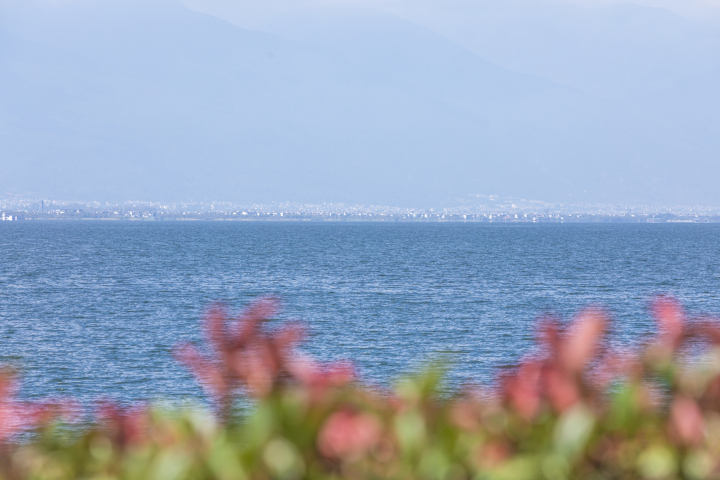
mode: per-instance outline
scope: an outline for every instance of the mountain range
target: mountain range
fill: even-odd
[[[105,1],[63,3],[26,2],[0,5],[0,193],[97,200],[207,200],[245,202],[340,202],[423,207],[467,203],[470,195],[495,194],[551,201],[720,204],[715,179],[720,171],[720,69],[717,30],[664,10],[623,3],[599,12],[556,7],[519,9],[514,20],[491,8],[468,15],[467,25],[451,30],[419,9],[403,11],[357,6],[328,6],[276,17],[249,28],[170,0]]]

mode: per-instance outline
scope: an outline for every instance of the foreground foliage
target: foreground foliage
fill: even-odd
[[[362,386],[349,363],[320,364],[298,354],[295,348],[304,335],[298,323],[271,330],[267,321],[275,315],[276,303],[270,299],[259,300],[235,319],[220,305],[209,310],[204,322],[205,354],[192,345],[180,345],[174,355],[192,372],[214,402],[216,412],[169,412],[141,405],[129,408],[103,402],[89,424],[59,431],[58,425],[78,415],[70,402],[30,403],[13,400],[15,377],[7,370],[0,379],[0,476],[9,479],[327,479],[560,479],[720,479],[720,324],[711,319],[688,320],[677,302],[659,297],[652,307],[659,333],[640,350],[617,352],[603,343],[609,320],[601,310],[586,310],[567,326],[551,318],[538,322],[538,351],[524,359],[518,367],[500,372],[495,389],[487,391],[468,388],[451,395],[439,393],[440,373],[432,369],[419,376],[402,380],[392,392]],[[242,419],[233,410],[239,395],[251,395],[256,406]],[[17,441],[17,432],[34,430],[30,440]]]

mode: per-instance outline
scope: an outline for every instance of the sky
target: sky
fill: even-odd
[[[423,208],[462,205],[481,195],[499,195],[553,202],[720,205],[720,191],[714,182],[720,172],[720,0],[618,2],[601,0],[550,1],[546,0],[269,0],[0,0],[0,90],[0,194],[72,200],[125,201],[341,202]]]
[[[241,26],[249,26],[256,22],[278,15],[287,14],[301,9],[334,6],[359,6],[385,9],[402,16],[409,16],[418,9],[426,9],[441,15],[449,15],[458,10],[471,10],[489,2],[478,1],[438,0],[270,0],[263,2],[248,0],[184,0],[185,5],[196,10],[217,15]],[[661,8],[697,21],[706,22],[717,21],[717,16],[720,9],[720,0],[640,0],[632,3],[648,7]],[[622,3],[616,0],[558,0],[553,3],[562,3],[586,6],[605,6]],[[513,8],[522,8],[537,1],[511,1],[502,3],[511,4]]]

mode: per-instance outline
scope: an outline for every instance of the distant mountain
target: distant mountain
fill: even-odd
[[[640,92],[665,90],[678,80],[710,70],[720,65],[720,29],[691,20],[661,8],[655,8],[619,1],[505,0],[446,0],[442,2],[424,1],[389,2],[392,11],[442,34],[476,54],[496,64],[513,70],[532,74],[597,95],[610,98],[626,98]]]
[[[716,123],[706,133],[689,130],[678,137],[673,126],[683,123],[695,110],[673,105],[679,94],[665,92],[663,98],[651,95],[630,102],[604,100],[536,76],[514,72],[490,63],[435,32],[388,14],[331,12],[324,18],[300,18],[276,27],[285,36],[244,29],[169,1],[106,1],[37,9],[26,3],[0,12],[0,192],[85,199],[197,200],[339,202],[427,206],[466,202],[469,194],[488,193],[560,201],[609,201],[720,202],[720,195],[709,180],[718,170],[712,163],[720,149],[713,142]],[[704,174],[699,187],[674,188],[687,169]],[[698,77],[712,97],[717,88]],[[707,136],[708,144],[696,143]]]

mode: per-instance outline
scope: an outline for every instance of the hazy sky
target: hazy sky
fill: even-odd
[[[716,180],[720,174],[720,0],[616,2],[605,1],[321,0],[22,0],[0,0],[0,151],[0,191],[30,196],[93,200],[195,200],[339,202],[424,206],[462,204],[478,194],[495,194],[551,201],[720,204]]]
[[[547,4],[551,3],[571,5],[594,6],[605,6],[629,3],[616,0],[562,0],[538,2],[537,0],[505,0],[498,2],[483,0],[269,0],[265,1],[243,0],[184,0],[183,3],[196,10],[215,14],[238,25],[248,27],[268,20],[277,15],[284,15],[308,8],[319,8],[331,6],[349,6],[371,8],[380,8],[411,18],[419,10],[424,10],[446,18],[465,12],[481,11],[489,6],[500,4],[507,8],[521,9],[533,4]],[[707,22],[716,22],[720,13],[720,0],[639,0],[632,3],[649,7],[662,8],[698,21]]]

